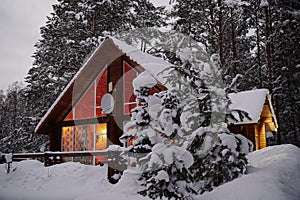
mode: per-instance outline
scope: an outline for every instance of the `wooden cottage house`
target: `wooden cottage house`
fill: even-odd
[[[158,79],[158,84],[152,89],[151,93],[162,91],[168,89],[161,84],[163,82],[157,74],[171,65],[171,64],[159,58],[147,54],[112,37],[107,37],[92,54],[86,62],[70,82],[38,124],[35,131],[36,133],[49,135],[50,143],[50,151],[89,151],[105,149],[110,144],[120,144],[119,137],[124,133],[122,132],[124,123],[130,119],[130,110],[136,106],[135,100],[135,96],[133,92],[132,81],[139,73],[146,71]],[[258,90],[239,93],[230,95],[234,108],[244,110],[250,113],[251,120],[242,121],[228,126],[234,132],[243,134],[255,144],[256,150],[266,146],[266,131],[275,131],[277,127],[276,119],[272,107],[270,98],[267,90]],[[102,162],[106,159],[102,157],[94,157],[85,159],[84,163],[97,164]],[[105,105],[107,100],[111,108]]]
[[[146,71],[158,79],[161,79],[157,75],[160,71],[172,65],[161,59],[145,53],[123,42],[112,37],[107,37],[92,54],[86,62],[66,87],[56,100],[48,111],[40,121],[35,130],[36,133],[49,135],[50,145],[50,151],[89,151],[105,149],[109,144],[117,144],[121,145],[119,138],[123,133],[123,125],[130,120],[130,110],[136,106],[135,97],[133,91],[132,80],[141,72]],[[105,98],[113,104],[109,112],[103,109],[102,103]],[[97,157],[96,158],[85,160],[82,162],[97,164],[106,158]],[[153,93],[168,89],[159,83],[149,93]]]
[[[267,139],[268,133],[272,136],[272,132],[276,132],[278,127],[277,120],[273,108],[271,101],[271,97],[267,89],[259,89],[255,90],[245,91],[241,92],[228,94],[231,102],[230,108],[240,110],[247,112],[251,119],[245,118],[241,121],[230,124],[228,128],[234,133],[241,134],[243,135],[253,142],[254,146],[254,150],[258,150],[267,146]]]

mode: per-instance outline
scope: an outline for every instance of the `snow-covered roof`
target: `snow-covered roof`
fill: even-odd
[[[116,47],[124,54],[134,61],[142,67],[161,83],[163,82],[163,75],[159,73],[169,67],[173,65],[160,58],[151,55],[141,51],[135,47],[131,46],[126,43],[108,35],[102,42],[95,50],[84,64],[65,88],[52,105],[47,112],[42,118],[35,129],[35,132],[37,132],[45,122],[51,114],[59,102],[60,102],[67,92],[70,92],[70,88],[72,88],[77,78],[84,72],[95,56],[100,53],[103,47],[105,43],[111,42]]]
[[[252,90],[235,93],[231,93],[228,95],[230,100],[232,104],[228,107],[231,109],[244,111],[248,113],[251,119],[244,118],[242,122],[233,123],[236,124],[249,124],[258,123],[259,120],[266,100],[268,101],[274,121],[277,128],[277,123],[274,112],[271,102],[271,98],[268,89],[255,89],[257,90]]]
[[[141,66],[155,78],[160,82],[164,82],[162,75],[160,73],[165,69],[171,66],[172,66],[172,64],[158,57],[156,57],[141,51],[138,49],[129,45],[128,44],[113,37],[109,37],[120,50],[125,54],[132,60],[139,64]]]

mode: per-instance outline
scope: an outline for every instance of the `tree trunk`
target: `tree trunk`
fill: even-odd
[[[231,18],[231,34],[232,46],[233,62],[233,73],[234,77],[238,74],[237,63],[237,54],[236,43],[235,28],[234,24],[233,9],[235,8],[230,8]]]
[[[266,47],[267,65],[269,78],[268,82],[269,86],[268,87],[271,94],[272,94],[273,89],[272,82],[272,64],[271,59],[272,61],[271,48],[271,41],[270,35],[271,35],[270,18],[270,12],[269,7],[266,7],[265,10],[266,20],[265,25],[266,25],[265,29],[266,43]]]
[[[262,77],[262,73],[261,58],[260,43],[259,26],[258,19],[259,21],[258,17],[258,13],[257,9],[259,8],[256,8],[255,16],[256,30],[256,38],[257,54],[257,62],[259,70],[259,88],[262,88],[263,79]]]
[[[212,0],[209,0],[209,9],[210,21],[211,19],[210,23],[210,27],[209,25],[211,37],[215,37],[214,36],[214,25],[215,27],[214,19],[214,12],[213,10],[214,8]],[[211,42],[211,48],[213,51],[213,53],[215,53],[217,48],[217,46],[215,42],[215,40],[216,39],[212,38],[210,42]]]
[[[223,20],[222,22],[223,18],[221,8],[222,4],[222,0],[218,0],[218,5],[219,9],[218,14],[219,19],[218,20],[218,41],[219,49],[220,63],[221,67],[222,67],[224,63],[223,56],[223,28],[222,24],[223,26]]]

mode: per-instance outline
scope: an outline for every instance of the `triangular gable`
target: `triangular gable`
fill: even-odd
[[[125,55],[131,59],[134,62],[141,66],[144,70],[148,72],[158,79],[158,81],[162,81],[158,74],[163,70],[171,65],[171,64],[161,59],[142,52],[134,47],[130,46],[123,42],[112,37],[106,37],[105,39],[98,47],[89,58],[80,70],[76,74],[74,77],[59,96],[53,104],[48,111],[40,121],[35,130],[36,133],[48,133],[51,128],[51,124],[58,123],[65,119],[70,113],[69,113],[74,103],[79,101],[85,91],[89,88],[91,84],[97,77],[101,71],[115,60],[123,55]],[[76,92],[72,91],[76,90]]]

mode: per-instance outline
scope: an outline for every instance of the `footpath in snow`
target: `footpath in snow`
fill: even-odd
[[[12,173],[6,174],[5,165],[0,165],[0,200],[90,200],[101,199],[138,200],[147,199],[135,193],[138,187],[136,181],[138,175],[133,173],[125,173],[117,185],[111,185],[106,178],[106,167],[84,165],[77,163],[66,163],[49,167],[44,167],[43,164],[37,161],[21,161],[23,162],[13,163],[13,169],[16,168]],[[248,157],[250,162],[249,173],[219,187],[210,192],[195,197],[196,200],[259,200],[300,200],[300,149],[292,145],[280,145],[262,149],[249,154]]]

